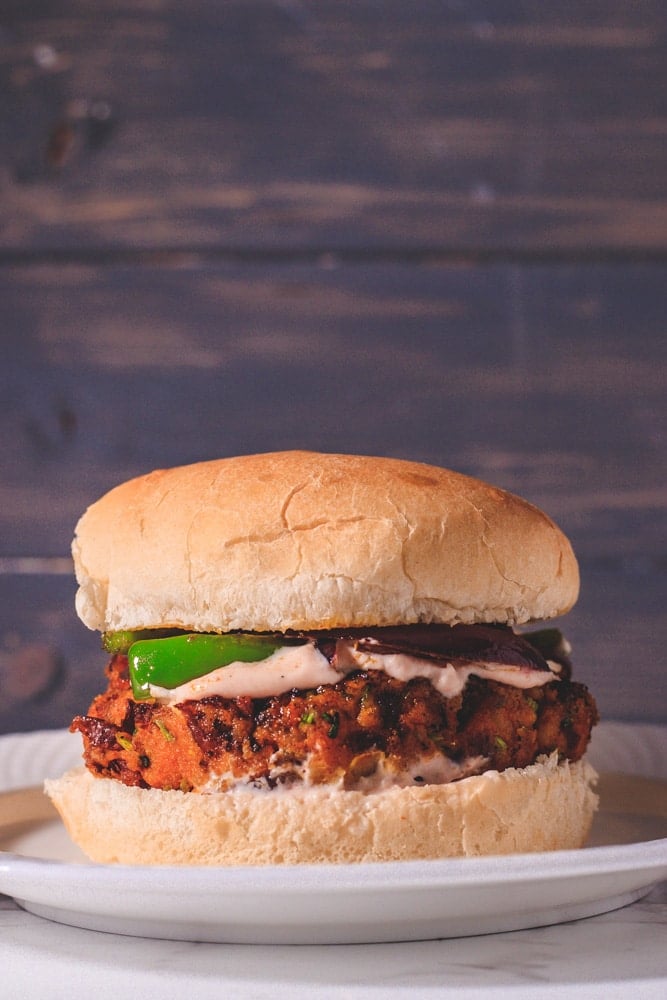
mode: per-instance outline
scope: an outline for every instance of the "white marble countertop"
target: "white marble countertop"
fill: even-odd
[[[201,944],[131,938],[62,926],[26,913],[7,897],[0,897],[0,962],[4,996],[52,1000],[117,1000],[126,995],[135,1000],[176,997],[281,1000],[285,998],[410,998],[452,996],[460,997],[563,998],[664,998],[667,994],[667,882],[636,903],[615,912],[562,925],[472,938],[396,944],[329,946],[269,946]]]

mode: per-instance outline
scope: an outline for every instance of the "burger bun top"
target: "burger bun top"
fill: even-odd
[[[86,626],[103,631],[171,627],[200,631],[280,631],[423,623],[522,623],[563,615],[576,601],[579,585],[578,565],[567,538],[546,514],[518,497],[462,474],[424,464],[388,458],[289,451],[219,459],[150,473],[116,487],[91,506],[77,524],[73,553],[78,584],[76,608]]]

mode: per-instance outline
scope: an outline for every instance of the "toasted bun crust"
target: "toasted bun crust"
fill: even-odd
[[[79,588],[75,605],[84,623],[92,629],[113,630],[170,626],[202,631],[315,629],[342,626],[474,622],[520,623],[553,617],[568,611],[578,596],[578,567],[568,540],[545,514],[519,498],[474,479],[443,469],[401,460],[303,452],[285,452],[223,459],[155,472],[120,485],[90,507],[77,525],[73,551]]]
[[[81,768],[46,783],[46,790],[58,809],[73,840],[95,861],[104,863],[192,865],[367,862],[533,852],[582,847],[588,834],[598,798],[590,788],[597,776],[586,762],[558,763],[555,755],[527,768],[493,771],[450,784],[391,789],[367,795],[319,786],[298,792],[247,792],[203,794],[146,790],[95,777]]]

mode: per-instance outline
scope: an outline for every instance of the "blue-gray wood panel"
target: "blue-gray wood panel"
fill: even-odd
[[[0,214],[0,249],[7,256],[205,247],[212,252],[315,252],[333,248],[353,253],[502,253],[550,255],[665,251],[666,246],[667,20],[662,0],[533,4],[478,0],[474,3],[390,0],[347,3],[192,0],[186,4],[109,0],[45,3],[5,0],[0,13],[0,130],[4,146]]]

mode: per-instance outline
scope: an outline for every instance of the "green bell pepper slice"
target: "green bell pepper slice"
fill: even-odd
[[[151,697],[151,686],[172,689],[215,670],[235,662],[255,663],[266,658],[282,645],[274,636],[265,636],[248,633],[218,634],[188,633],[162,638],[141,638],[132,643],[128,651],[129,672],[134,699],[141,700]]]
[[[178,630],[172,629],[142,629],[140,630],[123,630],[112,632],[105,632],[102,637],[102,644],[104,649],[111,654],[127,654],[130,648],[135,642],[145,639],[155,639],[174,635],[178,634]]]

